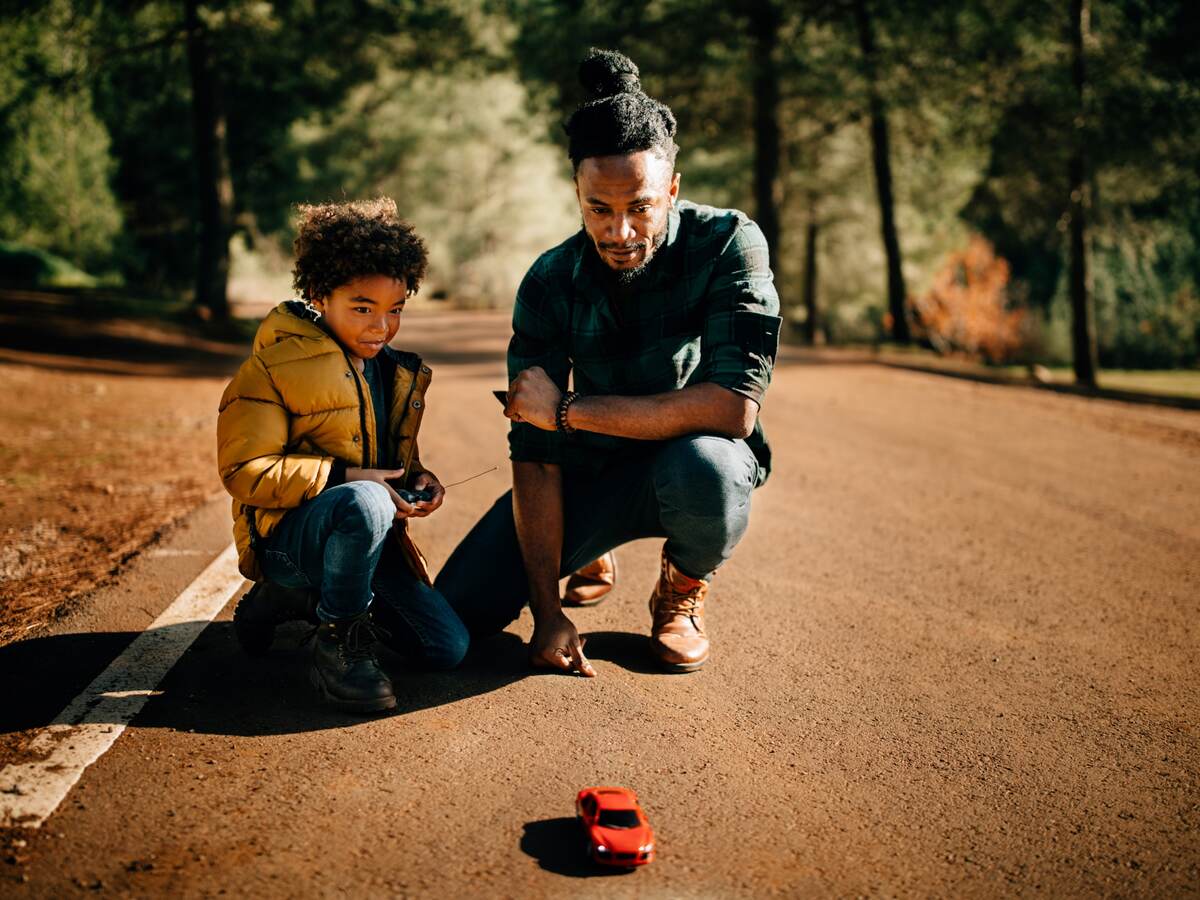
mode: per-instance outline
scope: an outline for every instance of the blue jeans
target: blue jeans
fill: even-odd
[[[470,639],[462,622],[441,594],[418,579],[407,566],[394,540],[387,538],[394,521],[395,508],[385,487],[373,482],[351,482],[328,489],[287,513],[260,549],[259,556],[264,576],[283,587],[316,589],[319,594],[317,613],[322,622],[358,616],[371,606],[374,618],[390,633],[385,642],[416,663],[431,668],[453,668],[463,659]]]
[[[691,435],[665,442],[643,456],[614,463],[597,476],[563,471],[564,531],[560,576],[564,576],[621,544],[644,537],[666,537],[665,553],[680,570],[691,577],[708,578],[730,556],[748,525],[751,495],[757,480],[758,462],[744,441],[709,435]],[[436,585],[474,636],[497,632],[516,619],[528,599],[527,577],[515,529],[511,491],[501,496],[453,552],[435,581]]]

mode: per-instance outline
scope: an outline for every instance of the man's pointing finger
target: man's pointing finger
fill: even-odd
[[[577,645],[572,644],[571,651],[571,667],[586,677],[595,677],[596,673],[592,665],[583,654],[582,642]]]

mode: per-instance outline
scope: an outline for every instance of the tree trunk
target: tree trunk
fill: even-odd
[[[1072,312],[1072,338],[1074,371],[1077,384],[1094,388],[1097,382],[1098,352],[1095,328],[1093,299],[1090,288],[1086,216],[1090,203],[1086,164],[1084,39],[1089,12],[1087,0],[1071,0],[1070,40],[1076,105],[1075,128],[1072,152],[1069,162],[1069,186],[1070,248],[1069,289]]]
[[[881,228],[887,264],[888,308],[892,323],[892,337],[897,343],[907,344],[911,339],[906,312],[906,288],[903,276],[901,251],[895,222],[893,184],[891,169],[887,114],[886,108],[878,89],[877,72],[877,57],[872,24],[866,0],[855,0],[854,8],[865,76],[867,80],[873,163],[880,212]]]
[[[781,230],[779,209],[782,191],[780,176],[781,142],[779,120],[780,86],[775,57],[781,23],[780,11],[770,0],[752,3],[749,10],[749,21],[755,56],[753,64],[753,101],[755,219],[763,233],[773,257],[781,252]],[[775,274],[778,280],[781,268],[776,261]]]
[[[198,194],[199,230],[195,299],[197,310],[222,320],[228,316],[227,286],[229,270],[229,240],[232,229],[234,195],[226,144],[226,124],[220,100],[220,87],[209,41],[209,34],[198,13],[198,0],[185,0],[188,57],[192,91],[193,149],[196,166]]]
[[[805,342],[811,346],[816,344],[820,328],[817,300],[817,242],[819,226],[815,202],[810,200],[808,221],[806,231],[803,301],[806,312],[804,331]]]

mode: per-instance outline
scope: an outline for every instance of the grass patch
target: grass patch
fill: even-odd
[[[1098,383],[1101,388],[1116,390],[1200,399],[1200,370],[1102,370],[1098,374]],[[1070,385],[1074,383],[1074,373],[1070,367],[1057,367],[1048,369],[1053,383]],[[995,371],[1018,378],[1027,376],[1027,369],[1023,366],[996,367]]]
[[[1142,370],[1101,369],[1097,376],[1100,389],[1173,397],[1200,399],[1200,369]],[[994,366],[965,358],[941,356],[929,348],[912,345],[883,344],[874,349],[882,359],[940,369],[983,375],[998,376],[1018,382],[1030,380],[1029,366],[1023,365]],[[1046,367],[1052,384],[1073,385],[1075,381],[1073,370],[1068,366]]]

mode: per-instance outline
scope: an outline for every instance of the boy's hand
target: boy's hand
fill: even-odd
[[[383,485],[387,490],[396,508],[396,518],[406,518],[413,515],[415,507],[402,499],[388,481],[402,479],[405,469],[388,470],[347,467],[345,475],[345,481],[372,481]]]
[[[434,474],[424,470],[415,477],[413,486],[414,490],[427,490],[433,495],[429,501],[419,501],[415,503],[409,517],[425,517],[435,511],[442,505],[445,495],[445,489]]]

